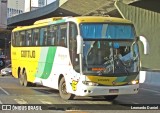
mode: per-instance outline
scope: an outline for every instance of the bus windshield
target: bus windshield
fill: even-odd
[[[90,40],[85,41],[84,39],[83,50],[83,71],[86,75],[88,73],[109,74],[129,74],[134,73],[139,71],[139,55],[138,46],[136,42],[134,41],[114,41],[96,40]]]
[[[85,39],[101,39],[99,38],[104,39],[134,39],[135,35],[134,37],[134,29],[133,25],[129,24],[114,24],[98,23],[85,23],[80,25],[81,32],[81,36]]]
[[[135,73],[139,72],[139,56],[138,45],[136,41],[133,39],[135,38],[134,27],[130,24],[102,24],[104,23],[96,24],[90,24],[84,23],[86,24],[81,24],[81,35],[83,39],[83,56],[82,65],[83,73],[87,74],[91,73],[106,74],[128,74]]]

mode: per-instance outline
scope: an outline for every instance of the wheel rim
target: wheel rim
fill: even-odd
[[[68,94],[66,91],[66,85],[65,81],[62,85],[61,90],[62,93],[66,95]]]
[[[20,74],[20,78],[19,78],[21,86],[22,85],[24,85],[24,75],[22,74]]]
[[[27,79],[26,72],[24,72],[23,75],[24,82],[24,86],[27,86]]]

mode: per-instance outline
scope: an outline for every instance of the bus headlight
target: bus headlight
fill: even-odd
[[[89,81],[82,81],[83,84],[90,86],[98,86],[98,83],[93,82]]]
[[[132,85],[140,83],[139,82],[139,80],[134,80],[130,82],[127,84],[132,84]]]

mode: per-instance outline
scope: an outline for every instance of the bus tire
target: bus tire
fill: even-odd
[[[76,96],[74,94],[68,93],[67,94],[66,87],[66,83],[64,77],[62,77],[59,84],[59,93],[61,98],[66,100],[70,100],[74,98]]]
[[[108,96],[104,96],[105,100],[109,101],[113,101],[114,99],[118,97],[118,95],[106,95]]]
[[[23,74],[24,80],[24,85],[25,87],[32,86],[32,83],[28,82],[27,79],[27,75],[25,69],[22,74]]]
[[[22,87],[24,84],[24,77],[22,73],[20,71],[19,74],[19,82]]]

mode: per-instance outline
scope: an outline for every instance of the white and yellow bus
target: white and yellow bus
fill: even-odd
[[[41,84],[45,86],[59,90],[60,96],[64,99],[72,99],[76,96],[103,96],[106,100],[111,100],[115,99],[118,95],[127,94],[136,94],[139,89],[139,80],[140,62],[139,53],[135,29],[133,25],[130,21],[124,19],[109,17],[105,17],[88,16],[84,17],[55,17],[37,21],[33,25],[20,27],[15,28],[12,32],[11,59],[12,65],[12,73],[14,77],[19,79],[21,85],[27,86],[31,85],[35,83]]]

